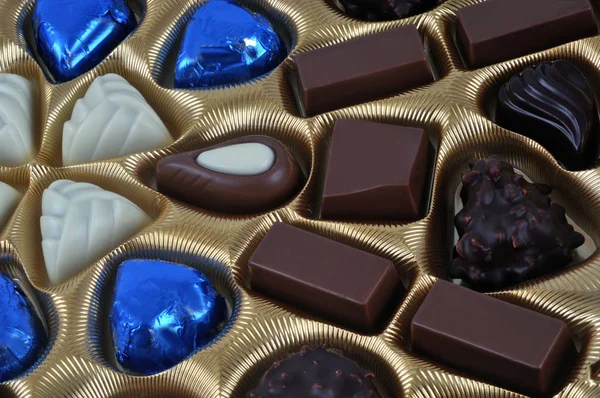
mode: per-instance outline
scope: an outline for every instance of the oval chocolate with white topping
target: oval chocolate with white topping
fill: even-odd
[[[301,173],[298,163],[282,143],[272,138],[266,137],[252,136],[237,139],[200,150],[167,156],[158,163],[156,177],[158,190],[162,193],[192,205],[219,212],[230,213],[255,213],[265,211],[278,206],[287,201],[296,191],[301,181]]]

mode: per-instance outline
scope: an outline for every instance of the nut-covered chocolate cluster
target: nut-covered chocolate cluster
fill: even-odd
[[[573,261],[573,250],[584,243],[584,237],[573,229],[568,223],[562,206],[552,202],[550,197],[551,189],[548,185],[527,182],[522,175],[516,174],[512,166],[493,155],[485,160],[477,160],[471,163],[471,170],[463,175],[461,197],[465,207],[455,216],[455,225],[461,237],[455,248],[455,257],[449,268],[450,277],[464,279],[475,289],[482,291],[499,289],[552,271],[564,267]]]
[[[272,398],[276,397],[297,398],[318,397],[327,398],[381,398],[373,383],[374,374],[359,368],[357,364],[350,360],[320,347],[313,350],[305,346],[301,351],[280,362],[275,362],[262,378],[258,387],[248,394],[248,398]]]
[[[427,11],[446,0],[339,0],[348,15],[355,18],[372,21],[376,21],[393,20],[407,17]]]

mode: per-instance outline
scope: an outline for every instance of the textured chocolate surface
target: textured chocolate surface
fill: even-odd
[[[372,219],[413,220],[422,217],[430,144],[427,133],[421,128],[417,128],[354,120],[340,120],[335,123],[330,149],[322,201],[321,217],[325,219]]]
[[[588,0],[491,0],[459,9],[457,33],[463,51],[463,55],[469,67],[477,68],[547,49],[565,43],[597,34],[598,30],[592,7]]]
[[[344,7],[345,12],[352,17],[372,21],[385,21],[408,17],[414,15],[427,11],[444,2],[446,0],[339,0],[340,4]]]
[[[313,350],[304,346],[301,351],[284,360],[275,362],[262,378],[257,388],[248,394],[248,398],[274,398],[278,397],[295,398],[320,397],[335,398],[381,398],[373,382],[375,375],[362,369],[353,361],[320,347]]]
[[[403,287],[394,266],[391,261],[283,223],[275,223],[253,254],[249,261],[252,288],[280,301],[285,302],[326,319],[363,332],[374,332],[380,325],[383,317],[396,296],[403,293]]]
[[[449,267],[450,277],[464,279],[475,289],[484,291],[500,289],[513,284],[560,269],[573,261],[573,250],[584,243],[584,237],[573,229],[567,221],[564,208],[560,205],[552,202],[550,197],[551,189],[548,185],[528,183],[522,175],[516,174],[512,166],[496,157],[491,157],[484,160],[476,160],[471,166],[471,170],[463,175],[461,195],[464,207],[456,216],[454,222],[461,238],[455,248],[455,257]]]
[[[189,204],[210,210],[227,213],[255,213],[269,210],[282,204],[291,198],[299,188],[302,182],[302,173],[294,157],[282,143],[269,137],[250,136],[233,140],[204,149],[167,156],[158,163],[156,177],[158,189],[160,192]],[[261,143],[271,148],[275,154],[275,161],[272,167],[264,173],[256,175],[237,175],[219,172],[200,166],[196,160],[200,154],[211,150],[241,143]]]
[[[598,160],[599,139],[598,130],[598,114],[592,90],[585,76],[572,62],[564,60],[553,62],[545,62],[533,67],[529,67],[513,78],[500,89],[496,113],[496,122],[506,128],[536,140],[552,153],[555,157],[567,167],[573,169],[583,169],[592,165]]]
[[[470,290],[445,281],[437,281],[414,317],[411,324],[411,340],[413,349],[420,353],[502,387],[537,396],[550,393],[566,376],[576,352],[570,332],[566,324],[559,320]]]
[[[342,43],[299,54],[295,57],[296,71],[293,84],[301,113],[309,116],[377,99],[432,82],[434,78],[424,50],[422,41],[416,26],[410,25],[355,39]]]

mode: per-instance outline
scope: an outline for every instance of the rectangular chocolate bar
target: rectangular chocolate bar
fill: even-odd
[[[563,371],[571,364],[576,352],[569,329],[565,323],[559,320],[476,292],[445,281],[437,281],[414,317],[411,324],[411,338],[413,349],[439,361],[490,381],[501,387],[511,389],[521,393],[537,395],[549,393],[565,375]]]
[[[295,58],[296,67],[293,85],[302,116],[310,116],[396,94],[404,90],[427,84],[434,80],[433,74],[425,53],[422,41],[416,26],[411,25],[393,29],[384,32],[355,39],[339,44],[299,54]]]
[[[374,332],[380,325],[383,316],[395,296],[403,294],[404,290],[394,265],[391,261],[283,223],[275,223],[267,234],[249,260],[252,288],[283,302],[296,306],[301,309],[345,326],[364,332]]]
[[[592,6],[588,0],[491,0],[458,9],[458,36],[465,60],[470,68],[478,68],[540,51],[572,41],[597,34],[598,30]]]

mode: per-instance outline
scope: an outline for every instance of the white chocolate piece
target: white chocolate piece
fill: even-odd
[[[44,191],[42,201],[42,216],[40,220],[43,253],[49,279],[52,285],[60,284],[78,273],[88,265],[98,260],[109,251],[117,247],[125,240],[140,230],[151,221],[149,216],[136,205],[124,197],[89,183],[79,183],[68,180],[57,180]]]
[[[198,165],[210,170],[227,174],[244,176],[259,175],[268,171],[273,165],[275,161],[275,153],[270,147],[262,143],[242,143],[218,148],[203,152],[197,157],[196,161]]]
[[[134,153],[163,147],[171,144],[173,140],[167,129],[159,117],[146,101],[139,91],[132,86],[121,76],[114,74],[109,74],[96,78],[87,91],[84,97],[79,99],[76,103],[70,120],[64,124],[62,149],[63,163],[66,166],[118,157]]]
[[[4,73],[0,75],[0,143],[0,165],[7,166],[17,166],[26,164],[35,157],[33,123],[36,118],[34,111],[34,84],[22,76]]]
[[[3,228],[6,223],[9,219],[22,197],[21,193],[11,186],[3,182],[0,182],[0,229]]]

